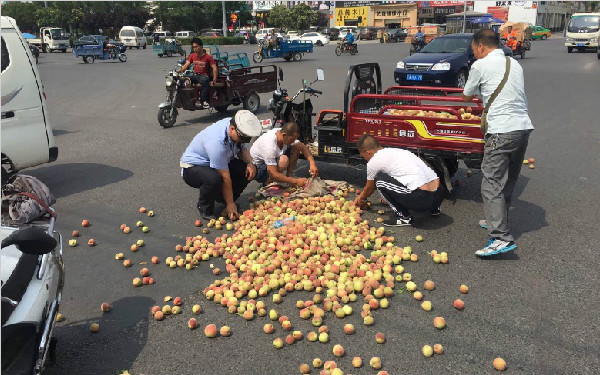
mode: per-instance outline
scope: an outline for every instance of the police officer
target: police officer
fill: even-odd
[[[183,178],[186,184],[199,190],[198,208],[202,217],[206,219],[214,217],[214,207],[215,201],[226,204],[223,216],[227,216],[231,220],[235,220],[240,216],[235,202],[247,185],[256,175],[256,168],[250,155],[248,144],[252,137],[260,136],[261,126],[256,116],[247,110],[240,110],[231,118],[226,118],[211,125],[196,135],[183,154],[180,160]]]

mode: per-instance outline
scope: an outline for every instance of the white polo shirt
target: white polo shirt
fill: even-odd
[[[270,130],[258,138],[253,144],[250,150],[250,154],[253,160],[253,164],[257,166],[262,164],[276,166],[278,162],[279,157],[286,151],[288,146],[284,144],[282,148],[279,148],[277,144],[277,137],[276,133],[281,129],[276,128]],[[291,146],[292,146],[300,142],[297,139]]]
[[[422,160],[410,151],[396,148],[383,148],[376,152],[372,158],[367,162],[367,180],[373,181],[380,172],[388,175],[412,191],[416,190],[423,185],[438,178],[435,172]]]
[[[487,116],[489,134],[504,133],[513,131],[534,129],[528,114],[528,105],[525,93],[523,69],[516,60],[511,58],[511,64],[509,76],[505,85],[490,107]],[[476,94],[480,95],[485,105],[502,80],[506,70],[505,56],[502,49],[494,49],[485,58],[475,61],[470,70],[468,80],[464,88],[464,95],[471,96]]]

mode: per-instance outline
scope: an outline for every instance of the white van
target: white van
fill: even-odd
[[[192,38],[196,36],[196,34],[192,31],[178,31],[180,32],[176,32],[175,37],[178,38]]]
[[[133,47],[146,49],[147,45],[147,40],[142,29],[138,27],[132,26],[123,26],[119,33],[119,38],[124,45],[131,48]]]
[[[169,31],[157,31],[153,33],[153,37],[155,35],[157,35],[162,38],[171,38],[173,37],[173,33]]]
[[[1,85],[2,89],[1,104],[1,146],[2,168],[2,183],[5,183],[9,174],[25,168],[31,167],[56,160],[58,155],[58,149],[55,144],[52,129],[48,121],[44,88],[33,56],[14,19],[2,15],[1,20]]]
[[[271,32],[273,29],[275,32],[275,34],[277,38],[286,38],[286,35],[282,33],[283,32],[279,29],[273,28],[264,28],[259,30],[255,36],[257,40],[265,39]]]

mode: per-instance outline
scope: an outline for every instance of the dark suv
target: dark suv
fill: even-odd
[[[403,42],[405,41],[407,36],[407,32],[403,29],[388,29],[386,30],[388,37],[388,41],[391,42]]]
[[[458,87],[464,87],[468,77],[469,70],[475,59],[471,47],[473,33],[458,33],[436,37],[419,52],[398,62],[394,74],[394,81],[400,85],[406,85]],[[512,56],[512,49],[501,45],[505,55]]]
[[[361,28],[359,32],[358,39],[361,40],[372,40],[376,38],[378,29],[376,28]]]

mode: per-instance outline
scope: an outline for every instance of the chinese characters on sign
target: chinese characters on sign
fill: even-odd
[[[407,16],[408,14],[408,10],[388,10],[386,11],[376,11],[376,17],[380,18],[387,17],[394,17]]]
[[[346,21],[351,20],[357,22],[357,26],[368,26],[368,7],[353,7],[349,8],[337,8],[335,12],[336,18],[336,26],[345,26]]]

